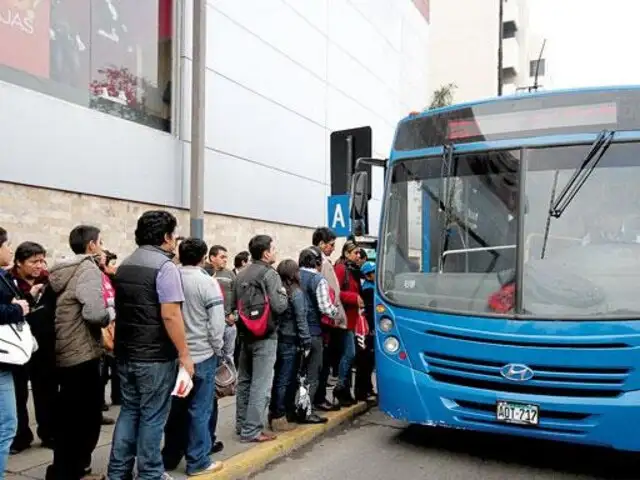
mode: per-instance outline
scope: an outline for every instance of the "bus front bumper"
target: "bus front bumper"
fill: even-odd
[[[627,451],[640,451],[640,435],[636,433],[636,425],[640,424],[640,391],[629,391],[615,398],[582,398],[506,393],[447,384],[434,381],[427,373],[412,369],[407,363],[377,351],[376,356],[376,370],[380,409],[392,418],[414,424],[457,428],[501,434],[505,434],[607,447]],[[497,419],[497,402],[506,402],[519,405],[533,405],[539,409],[539,423],[534,426],[510,424]]]

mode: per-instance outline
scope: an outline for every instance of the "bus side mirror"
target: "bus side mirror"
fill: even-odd
[[[369,198],[369,188],[368,173],[364,170],[353,174],[351,181],[350,192],[351,203],[350,214],[353,235],[361,236],[365,234],[366,226],[367,207]]]
[[[350,194],[351,198],[351,207],[350,214],[352,220],[360,220],[364,218],[366,214],[367,205],[369,197],[368,186],[368,173],[364,171],[353,173],[351,184]]]

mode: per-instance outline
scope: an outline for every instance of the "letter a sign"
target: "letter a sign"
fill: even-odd
[[[335,233],[339,237],[345,237],[349,236],[351,232],[350,217],[350,195],[334,195],[328,197],[327,205],[328,207],[328,222],[329,226]]]

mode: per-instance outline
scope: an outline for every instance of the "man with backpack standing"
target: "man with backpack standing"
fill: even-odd
[[[249,249],[253,262],[237,276],[235,288],[239,321],[237,325],[240,337],[241,350],[238,364],[239,370],[236,398],[236,432],[243,442],[263,442],[275,439],[275,435],[263,431],[266,411],[269,403],[277,351],[277,337],[275,321],[275,315],[284,313],[288,305],[288,298],[279,276],[273,266],[276,260],[275,246],[271,237],[267,235],[257,235],[250,240]]]

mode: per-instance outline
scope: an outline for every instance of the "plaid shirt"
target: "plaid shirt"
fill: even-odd
[[[318,307],[321,313],[331,318],[335,318],[338,313],[338,307],[331,301],[330,294],[329,285],[328,281],[323,277],[318,284],[316,288],[316,298],[318,303]],[[303,269],[314,273],[318,273],[317,270],[307,268],[303,268]]]

